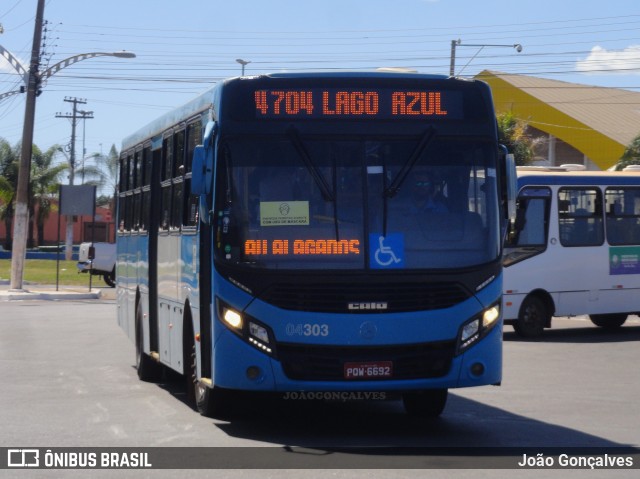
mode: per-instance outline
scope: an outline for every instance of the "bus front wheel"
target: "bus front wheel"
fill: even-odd
[[[200,414],[206,417],[222,417],[228,414],[231,406],[230,391],[214,387],[209,387],[198,380],[197,369],[196,344],[191,334],[192,341],[188,363],[189,367],[185,374],[187,385],[187,399],[195,408]]]
[[[616,329],[622,326],[625,322],[627,318],[628,314],[599,314],[595,315],[590,315],[589,317],[593,324],[600,327],[604,329],[611,330]]]
[[[448,394],[448,389],[434,389],[421,391],[404,393],[402,398],[405,409],[407,413],[413,416],[427,418],[434,418],[440,416],[446,405]]]
[[[521,306],[519,315],[516,321],[513,325],[515,332],[520,336],[532,338],[541,336],[544,329],[548,322],[550,317],[550,313],[543,300],[536,296],[528,296],[523,302]]]
[[[206,386],[198,382],[195,385],[195,402],[198,412],[205,417],[223,418],[229,415],[231,406],[230,391],[221,389],[216,387],[212,388]]]

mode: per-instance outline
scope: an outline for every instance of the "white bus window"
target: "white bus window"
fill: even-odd
[[[545,211],[547,201],[542,198],[531,198],[526,201],[525,219],[525,223],[518,237],[518,246],[540,246],[546,243],[545,227],[546,223]]]
[[[558,216],[561,244],[568,247],[581,246],[602,246],[604,236],[603,229],[602,204],[601,191],[596,188],[561,188],[558,193]]]
[[[509,266],[532,256],[542,253],[546,248],[549,220],[551,193],[548,188],[530,187],[522,190],[519,195],[517,203],[517,217],[514,229],[509,236],[506,245],[507,250],[503,261],[505,266]]]
[[[640,188],[608,188],[605,193],[606,213],[606,231],[609,244],[614,245],[636,245],[640,244]]]

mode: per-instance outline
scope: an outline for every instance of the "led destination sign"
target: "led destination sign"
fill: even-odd
[[[290,255],[360,255],[360,241],[356,239],[341,240],[307,239],[285,240],[279,240],[247,240],[244,244],[244,255],[281,255],[285,256]]]
[[[400,119],[459,119],[463,117],[462,93],[458,91],[434,90],[352,89],[325,89],[314,88],[310,89],[254,90],[256,118],[335,119],[343,118]]]

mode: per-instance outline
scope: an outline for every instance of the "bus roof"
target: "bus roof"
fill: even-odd
[[[519,186],[530,185],[569,185],[573,186],[580,185],[614,185],[640,186],[640,171],[565,171],[553,170],[545,171],[542,169],[536,171],[528,169],[518,169],[517,173]]]
[[[215,103],[214,99],[219,93],[224,85],[235,82],[258,80],[266,78],[279,79],[346,79],[350,78],[371,79],[397,79],[450,81],[454,83],[479,84],[487,84],[481,80],[465,79],[443,75],[419,73],[412,70],[400,68],[381,68],[377,69],[353,70],[299,71],[279,72],[249,76],[228,78],[219,82],[196,97],[179,107],[172,109],[123,139],[122,146],[122,153],[142,142],[161,134],[169,128],[203,113],[212,108]]]

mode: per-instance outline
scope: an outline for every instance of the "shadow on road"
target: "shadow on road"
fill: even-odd
[[[507,341],[536,342],[537,341],[563,343],[583,343],[588,344],[630,342],[640,341],[640,324],[635,323],[626,325],[614,330],[607,330],[588,323],[584,322],[584,326],[560,327],[556,324],[552,324],[552,329],[545,329],[541,337],[537,338],[529,339],[519,336],[506,325],[503,339]]]
[[[288,399],[278,394],[237,392],[234,396],[233,408],[226,417],[215,418],[214,424],[229,436],[266,443],[317,448],[389,447],[412,448],[479,448],[528,448],[579,447],[616,448],[628,446],[577,430],[536,420],[457,395],[451,390],[447,407],[439,419],[419,419],[406,414],[400,399],[330,401],[319,399]],[[160,387],[187,405],[182,377],[170,374]]]
[[[290,401],[274,398],[269,401],[260,401],[259,413],[255,403],[248,397],[238,399],[236,413],[229,422],[216,425],[231,436],[271,443],[310,446],[350,447],[354,446],[377,447],[383,446],[406,447],[543,447],[565,446],[570,447],[618,447],[623,445],[579,431],[513,414],[478,402],[450,394],[449,402],[443,416],[434,420],[419,420],[404,413],[401,401],[357,401],[342,403],[329,403],[321,401]]]

